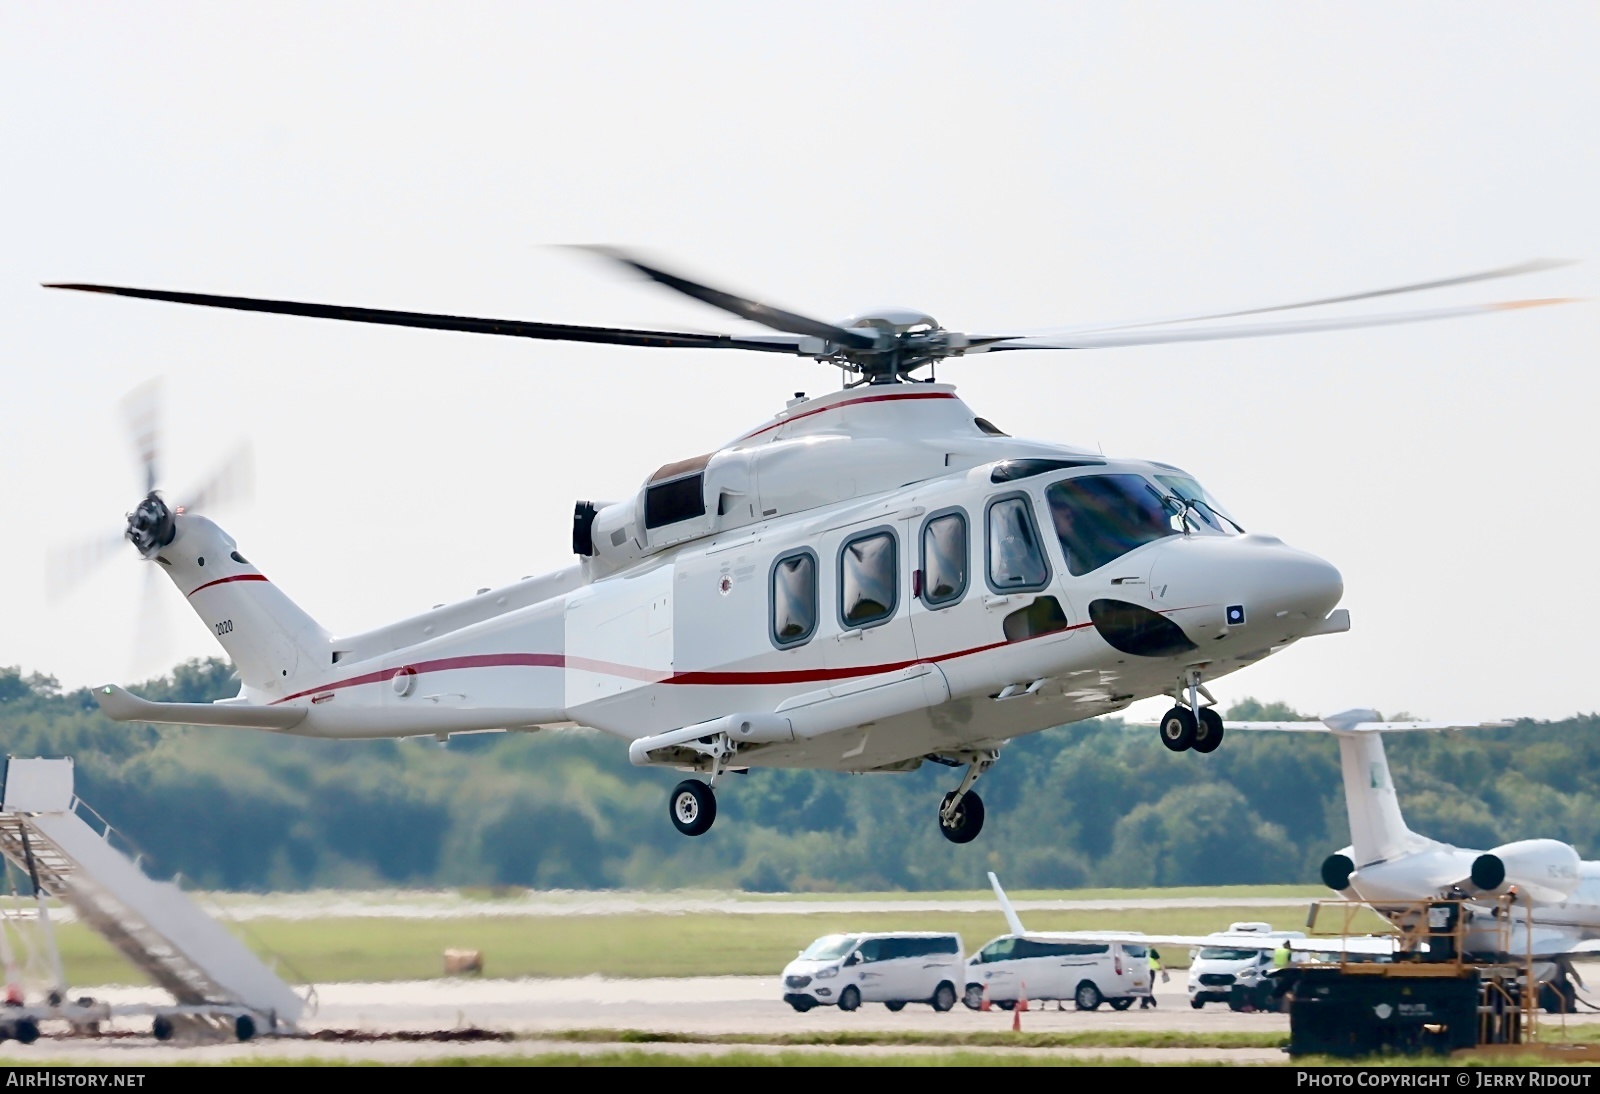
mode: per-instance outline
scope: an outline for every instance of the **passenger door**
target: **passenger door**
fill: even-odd
[[[1071,943],[1060,946],[1061,954],[1058,960],[1059,973],[1065,986],[1062,998],[1070,998],[1075,991],[1077,985],[1086,980],[1093,982],[1103,995],[1109,997],[1122,994],[1115,984],[1114,969],[1109,944]]]
[[[827,533],[819,550],[823,569],[821,619],[816,640],[822,647],[822,660],[837,684],[915,663],[916,655],[907,604],[910,580],[906,540],[907,520],[872,525],[858,525]]]
[[[868,939],[862,943],[857,952],[859,963],[856,969],[861,996],[864,1001],[881,1002],[896,998],[891,994],[893,986],[889,979],[893,974],[892,948],[894,939]]]
[[[946,946],[948,940],[937,938],[916,938],[903,940],[906,958],[903,982],[904,998],[909,1001],[924,1001],[931,998],[939,982],[947,977],[945,970],[946,957],[938,951]]]

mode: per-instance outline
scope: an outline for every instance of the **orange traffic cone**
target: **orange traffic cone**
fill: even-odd
[[[1025,982],[1021,982],[1020,986],[1019,997],[1014,1005],[1013,1012],[1013,1023],[1012,1028],[1014,1032],[1021,1032],[1021,1014],[1028,1009],[1028,1005]]]
[[[983,1012],[987,1012],[991,1010],[991,1001],[987,984],[983,984],[981,999],[979,1010]]]

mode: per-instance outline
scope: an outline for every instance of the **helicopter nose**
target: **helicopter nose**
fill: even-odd
[[[1229,629],[1272,624],[1292,630],[1325,618],[1343,596],[1343,580],[1338,570],[1322,558],[1289,546],[1274,536],[1251,534],[1234,537],[1174,537],[1152,568],[1151,585],[1158,598],[1175,609],[1173,618],[1188,631],[1197,627],[1207,631],[1214,623]]]
[[[1337,605],[1343,594],[1342,576],[1334,566],[1317,556],[1288,546],[1273,536],[1249,535],[1240,540],[1257,540],[1251,545],[1253,557],[1245,565],[1242,594],[1271,611],[1274,618],[1295,618],[1322,619]]]

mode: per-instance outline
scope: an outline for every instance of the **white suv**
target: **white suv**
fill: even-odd
[[[900,1011],[908,1002],[927,1003],[940,1013],[952,1009],[958,999],[957,986],[963,982],[964,966],[962,942],[956,933],[895,933],[826,935],[816,940],[783,970],[783,999],[802,1014],[815,1006],[837,1005],[841,1010],[854,1011],[863,1002],[882,1002],[891,1011]]]
[[[1237,978],[1249,971],[1270,968],[1274,951],[1267,949],[1238,947],[1238,934],[1257,934],[1272,939],[1304,939],[1303,932],[1272,931],[1267,923],[1236,923],[1218,937],[1216,945],[1202,947],[1192,955],[1187,984],[1191,1005],[1195,1009],[1202,1009],[1207,1002],[1229,1002],[1232,987]],[[1229,944],[1229,935],[1234,936],[1234,945]]]
[[[1003,936],[990,942],[968,961],[963,1000],[969,1008],[979,1009],[986,989],[991,1002],[1007,1009],[1024,996],[1031,1001],[1072,999],[1079,1010],[1094,1010],[1107,1000],[1115,1010],[1126,1010],[1138,996],[1151,994],[1148,948],[1140,944],[1089,939],[1067,933],[1030,933]]]

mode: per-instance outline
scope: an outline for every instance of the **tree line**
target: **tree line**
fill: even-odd
[[[979,889],[992,868],[1016,888],[1315,883],[1322,858],[1349,842],[1336,742],[1316,735],[1234,734],[1211,756],[1169,753],[1149,727],[1125,727],[1115,717],[1066,726],[1014,740],[979,786],[988,813],[984,832],[974,844],[954,847],[935,830],[935,806],[956,775],[931,763],[910,774],[862,775],[760,769],[718,781],[719,821],[709,834],[691,841],[675,833],[666,816],[665,794],[681,773],[631,767],[621,742],[584,730],[361,742],[311,740],[256,731],[125,725],[105,720],[87,690],[64,691],[52,677],[0,667],[0,741],[10,756],[72,756],[80,796],[145,853],[152,872],[210,888],[241,890],[405,886],[531,886],[543,888],[739,888],[756,891]],[[1436,839],[1476,848],[1536,836],[1566,839],[1588,858],[1600,855],[1600,715],[1583,715],[1556,722],[1522,721],[1505,729],[1447,735],[1403,733],[1385,741],[1409,826]],[[194,660],[132,690],[161,701],[206,702],[238,691],[228,663]],[[1301,718],[1285,704],[1244,700],[1226,712],[1234,720]]]

